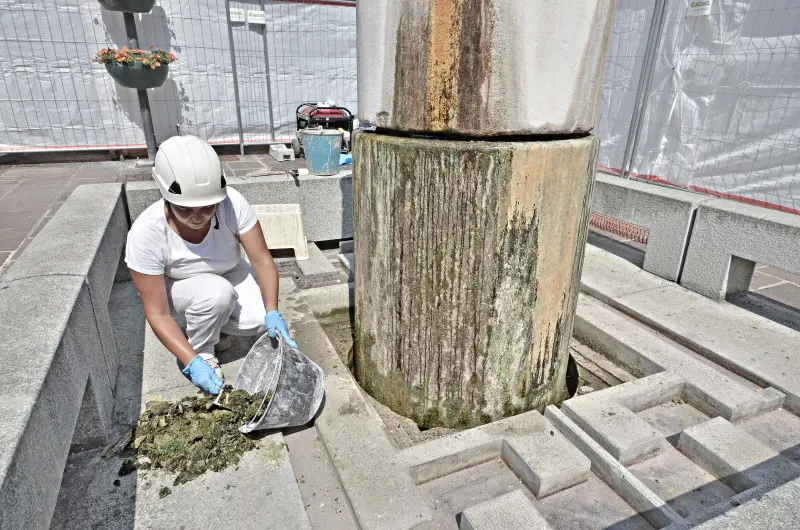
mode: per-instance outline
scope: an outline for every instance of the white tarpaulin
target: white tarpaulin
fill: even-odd
[[[800,3],[792,0],[712,0],[710,7],[696,0],[670,0],[632,171],[636,176],[800,212]],[[75,149],[144,146],[136,91],[117,87],[101,66],[90,61],[97,49],[127,44],[122,14],[104,11],[95,0],[0,0],[0,150]],[[260,1],[231,1],[235,19],[244,20],[232,23],[244,138],[246,142],[268,141],[271,135],[263,34],[266,30],[275,137],[285,141],[294,132],[294,110],[300,102],[333,100],[356,112],[356,50],[355,3],[342,0],[291,2],[267,0],[263,25],[247,20],[247,12],[261,10]],[[162,141],[178,131],[195,134],[217,143],[236,143],[239,139],[228,29],[223,0],[160,0],[150,14],[136,15],[141,45],[163,47],[179,55],[164,86],[149,91],[157,141]],[[597,130],[603,142],[600,165],[616,171],[621,167],[655,4],[654,0],[618,0]]]
[[[105,11],[96,0],[0,0],[0,150],[80,149],[140,147],[145,145],[136,90],[118,87],[101,65],[90,61],[101,48],[126,46],[127,40],[122,13]],[[354,3],[336,5],[266,1],[265,24],[232,23],[245,142],[262,142],[271,139],[263,34],[266,30],[275,132],[277,139],[287,138],[294,130],[294,111],[299,102],[333,100],[356,111],[356,51]],[[206,138],[213,143],[235,143],[239,141],[229,36],[223,0],[160,0],[150,13],[136,16],[140,48],[161,47],[178,55],[164,86],[148,91],[157,141],[162,141],[180,131]],[[260,12],[260,2],[231,2],[231,8]]]
[[[670,0],[639,141],[632,165],[632,174],[701,191],[800,212],[800,3],[790,0],[713,0],[708,15],[689,16],[691,0]],[[604,139],[600,163],[610,168],[620,169],[632,108],[613,100],[623,95],[632,100],[635,94],[635,84],[625,93],[621,87],[632,79],[637,82],[653,4],[634,0],[618,0],[613,39],[628,41],[628,49],[640,50],[638,70],[630,59],[630,68],[624,69],[608,64],[599,130]],[[605,101],[606,93],[614,99]],[[605,136],[604,131],[616,132]]]

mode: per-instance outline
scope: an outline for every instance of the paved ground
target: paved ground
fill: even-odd
[[[150,179],[150,167],[136,167],[135,160],[125,161],[81,162],[17,165],[0,165],[0,274],[8,267],[52,216],[77,186],[87,184],[141,181]],[[306,161],[302,159],[292,162],[278,162],[267,154],[243,155],[222,155],[223,167],[228,175],[240,177],[251,176],[304,167]]]

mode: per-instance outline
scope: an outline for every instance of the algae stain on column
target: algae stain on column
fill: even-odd
[[[562,141],[553,150],[536,143],[459,142],[402,138],[363,133],[358,135],[356,165],[356,364],[358,380],[374,397],[424,426],[469,426],[560,400],[565,393],[566,343],[561,336],[571,331],[571,303],[576,292],[568,288],[579,260],[580,242],[570,241],[588,217],[587,204],[579,191],[587,189],[586,140]],[[577,166],[564,162],[571,152],[582,160]]]

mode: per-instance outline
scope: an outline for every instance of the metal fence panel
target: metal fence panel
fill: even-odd
[[[294,130],[294,110],[299,102],[332,99],[356,111],[355,2],[348,0],[265,1],[266,25],[232,23],[236,55],[232,57],[224,2],[215,0],[163,0],[148,14],[135,15],[141,48],[168,48],[178,56],[163,87],[148,90],[157,142],[178,133],[197,135],[217,144],[240,142],[234,86],[233,57],[237,60],[243,129],[246,143],[259,143],[271,140],[264,44],[266,30],[270,63],[276,136],[287,141]],[[136,90],[116,86],[102,65],[91,62],[95,53],[102,48],[126,46],[127,40],[122,14],[104,10],[96,0],[31,0],[25,3],[0,1],[0,151],[20,151],[137,148],[145,145]],[[261,0],[230,3],[247,11],[261,9]]]
[[[264,143],[272,140],[268,96],[272,99],[272,116],[276,141],[288,142],[295,132],[295,111],[299,103],[333,101],[348,108],[355,114],[357,107],[355,1],[342,1],[307,0],[303,2],[265,2],[266,24],[233,23],[234,45],[239,85],[245,144]],[[248,10],[260,9],[260,4],[232,1],[230,7]],[[270,91],[267,90],[267,60],[269,69]],[[267,54],[263,52],[266,32]]]
[[[623,156],[629,137],[637,89],[643,69],[645,53],[648,43],[648,30],[653,16],[655,4],[652,0],[617,0],[600,105],[600,115],[595,133],[599,135],[602,143],[598,163],[601,169],[619,174],[622,168]]]
[[[685,0],[670,0],[662,42],[658,53],[653,85],[633,166],[634,173],[641,178],[664,182],[711,194],[793,212],[800,213],[800,4],[791,0],[714,0],[710,15],[688,16]]]

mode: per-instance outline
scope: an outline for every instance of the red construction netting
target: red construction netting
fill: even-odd
[[[643,244],[647,244],[649,231],[645,228],[628,223],[615,218],[592,212],[590,216],[590,225],[595,228],[618,235],[618,236],[633,240]]]

